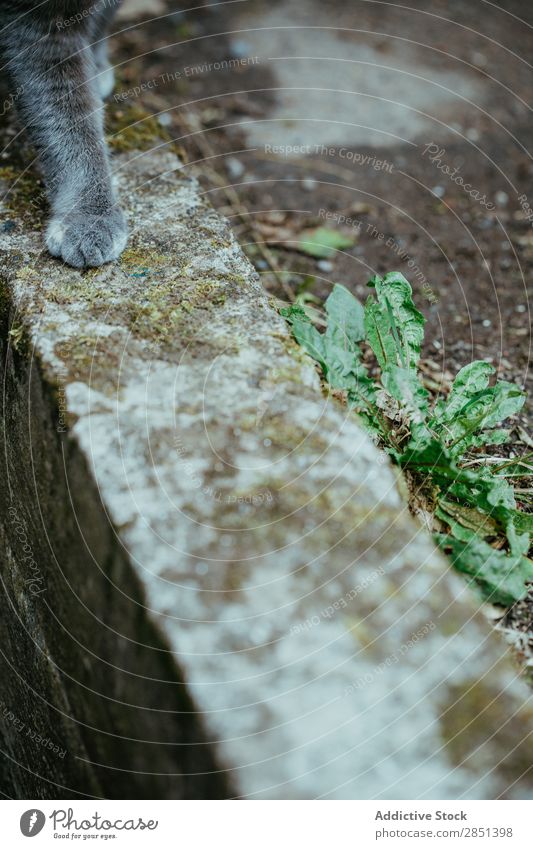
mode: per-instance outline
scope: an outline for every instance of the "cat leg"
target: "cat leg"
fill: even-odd
[[[94,59],[97,70],[97,75],[95,82],[98,91],[103,100],[109,97],[114,87],[114,71],[109,61],[108,54],[108,42],[107,35],[111,21],[120,3],[120,0],[106,0],[99,7],[91,19],[91,30],[90,34]]]
[[[93,52],[97,73],[94,81],[100,96],[103,100],[107,99],[113,91],[115,77],[113,68],[108,59],[107,39],[105,37],[93,46]]]
[[[38,154],[52,213],[46,232],[46,243],[50,252],[74,267],[96,266],[118,258],[126,245],[127,229],[123,214],[117,205],[111,182],[109,162],[103,131],[102,103],[90,81],[95,77],[96,69],[90,41],[78,32],[57,32],[36,22],[28,23],[27,17],[21,24],[15,23],[17,37],[2,45],[13,89],[22,91],[17,103],[18,110]]]

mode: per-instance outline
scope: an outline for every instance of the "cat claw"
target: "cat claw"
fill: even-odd
[[[48,225],[45,239],[48,250],[53,256],[61,258],[68,264],[76,268],[95,267],[117,259],[125,248],[127,241],[127,227],[121,209],[114,209],[104,214],[76,213],[63,218],[52,218]]]

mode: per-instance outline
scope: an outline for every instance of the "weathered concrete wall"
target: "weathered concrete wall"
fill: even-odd
[[[4,544],[1,699],[10,712],[67,751],[63,758],[35,742],[8,717],[2,716],[3,790],[11,795],[65,797],[70,792],[109,796],[200,796],[380,798],[530,797],[531,704],[504,647],[477,610],[477,600],[436,552],[424,531],[409,518],[393,472],[355,422],[334,400],[324,399],[312,364],[297,350],[224,222],[208,207],[171,152],[121,154],[116,169],[128,207],[134,237],[119,264],[84,273],[69,270],[42,254],[39,233],[29,233],[9,195],[0,225],[0,248],[4,260],[2,305],[12,344],[3,349],[2,531]]]
[[[228,795],[227,783],[217,768],[194,708],[181,680],[179,665],[172,662],[166,643],[144,614],[144,593],[108,521],[84,456],[64,431],[57,405],[61,390],[46,383],[34,358],[4,348],[3,439],[1,513],[3,603],[0,624],[0,720],[3,741],[0,773],[3,791],[18,798],[87,795],[118,797],[187,797]],[[154,767],[165,775],[143,775]],[[200,774],[184,781],[183,775]]]

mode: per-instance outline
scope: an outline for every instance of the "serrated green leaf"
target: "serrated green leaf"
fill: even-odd
[[[421,422],[425,420],[428,411],[429,401],[429,393],[422,385],[414,372],[391,363],[382,371],[382,383],[387,392],[410,414],[412,421]]]
[[[414,371],[419,358],[424,332],[424,316],[415,308],[412,298],[412,290],[407,280],[398,272],[393,272],[382,278],[374,276],[368,284],[374,288],[375,296],[370,295],[365,306],[365,328],[368,341],[382,369],[394,364]]]
[[[351,405],[358,408],[362,405],[365,407],[375,402],[375,390],[374,383],[368,375],[366,368],[359,360],[359,354],[341,349],[322,337],[324,341],[324,371],[326,379],[332,388],[346,391]]]
[[[366,374],[366,369],[361,365],[358,355],[351,351],[347,351],[332,344],[324,337],[324,353],[326,377],[333,388],[346,389],[350,389],[351,379],[361,374]]]
[[[496,478],[487,473],[461,470],[454,481],[449,481],[446,490],[448,496],[469,506],[474,507],[492,517],[498,524],[502,533],[506,533],[509,521],[514,520],[516,504],[512,487],[504,478]]]
[[[374,382],[369,378],[366,368],[360,361],[360,350],[355,344],[352,351],[336,344],[339,334],[321,335],[311,322],[304,310],[299,305],[293,305],[287,308],[282,308],[281,313],[291,325],[294,338],[320,365],[326,380],[332,388],[346,391],[351,405],[355,407],[366,407],[374,402],[375,396]]]
[[[468,542],[472,539],[473,529],[466,527],[462,524],[454,519],[438,506],[435,511],[435,516],[441,521],[448,525],[452,536],[457,539],[464,542]],[[483,538],[483,533],[479,535]]]
[[[488,386],[490,377],[494,373],[495,369],[491,364],[484,361],[474,361],[460,370],[455,378],[449,395],[447,401],[440,410],[440,417],[442,421],[451,421],[470,399]]]
[[[493,548],[473,532],[468,532],[470,539],[458,539],[451,535],[435,534],[435,540],[441,549],[451,549],[451,559],[455,568],[471,577],[479,586],[485,597],[492,602],[508,606],[524,598],[527,592],[526,582],[533,580],[533,562],[521,555],[513,555]]]
[[[370,296],[365,305],[365,315],[364,319],[366,338],[372,349],[381,368],[385,369],[389,363],[397,363],[397,359],[398,353],[395,341],[391,332],[389,317],[386,308],[381,304],[377,302]]]
[[[484,447],[490,445],[506,444],[510,436],[510,430],[506,429],[496,429],[489,431],[482,431],[480,435],[476,436],[472,436],[469,442],[469,447]]]
[[[311,322],[305,312],[301,307],[293,305],[289,308],[284,308],[281,312],[290,323],[292,327],[292,331],[295,339],[321,366],[325,370],[326,364],[324,338],[317,330]]]
[[[512,518],[510,518],[507,527],[507,537],[509,542],[511,553],[514,555],[525,555],[528,553],[530,546],[530,537],[528,532],[520,533],[518,532],[515,526]]]
[[[332,229],[325,227],[319,227],[306,233],[304,238],[298,244],[299,250],[307,254],[316,258],[327,258],[333,255],[339,250],[345,250],[350,248],[355,244],[356,240],[355,235],[351,237]]]
[[[437,434],[441,435],[445,443],[455,456],[460,456],[469,448],[492,444],[500,444],[506,440],[508,434],[504,429],[489,430],[519,411],[524,404],[525,394],[515,384],[504,381],[498,381],[491,388],[488,384],[494,369],[490,364],[483,361],[475,361],[461,370],[455,380],[447,402],[436,405],[429,427]]]
[[[411,441],[406,450],[400,457],[400,465],[426,475],[431,474],[446,485],[461,479],[463,473],[458,468],[454,460],[444,446],[437,439],[430,439],[425,443],[420,445]]]
[[[495,520],[503,534],[507,534],[509,524],[511,520],[519,531],[525,531],[528,527],[519,527],[516,523],[516,516],[526,515],[517,512],[513,486],[502,476],[494,475],[487,469],[466,470],[459,467],[452,453],[437,440],[432,439],[420,448],[410,445],[408,449],[399,459],[400,465],[432,478],[446,498],[481,511]]]
[[[473,472],[469,473],[473,476],[473,482],[483,494],[489,508],[501,506],[507,508],[515,508],[516,504],[513,487],[503,476],[495,476],[490,473],[490,470],[480,470],[480,473]]]
[[[296,303],[297,304],[292,304],[287,307],[280,308],[279,312],[288,322],[292,324],[295,319],[309,322],[310,320],[306,313],[304,309],[300,304]]]
[[[461,467],[461,458],[467,450],[505,442],[510,432],[498,426],[521,409],[525,395],[516,385],[503,381],[488,385],[494,369],[488,362],[477,361],[459,371],[447,400],[438,400],[430,417],[428,410],[429,394],[418,377],[416,368],[423,336],[423,318],[413,306],[411,288],[402,274],[393,273],[382,278],[376,276],[368,283],[374,290],[363,309],[346,288],[335,286],[326,304],[327,331],[321,336],[301,307],[294,306],[283,312],[292,325],[295,338],[320,364],[330,387],[344,390],[349,405],[357,409],[368,430],[382,441],[386,450],[398,464],[412,473],[422,487],[430,486],[432,502],[437,498],[436,516],[450,529],[449,533],[436,535],[437,542],[446,550],[451,550],[456,567],[477,582],[486,596],[497,603],[510,604],[526,594],[525,582],[533,579],[533,563],[526,557],[533,532],[533,515],[518,511],[513,487],[508,479],[515,466],[504,463],[495,469],[488,466]],[[359,345],[364,333],[381,367],[381,386],[372,379],[362,361]],[[381,393],[396,403],[376,406],[376,391],[382,387]],[[406,431],[406,423],[410,431],[410,439],[405,450]],[[500,548],[493,548],[488,541],[496,539]]]
[[[392,272],[387,274],[381,279],[377,277],[373,278],[375,290],[379,302],[385,305],[389,313],[392,332],[396,329],[401,345],[401,364],[407,367],[415,368],[419,359],[424,335],[425,318],[416,308],[412,299],[412,289],[406,278],[399,272]]]
[[[454,536],[460,536],[456,531],[458,525],[465,529],[472,531],[483,537],[495,537],[498,533],[498,528],[496,522],[489,516],[474,508],[463,505],[441,498],[438,503],[436,514],[440,519],[447,522],[452,527]]]
[[[527,532],[531,537],[533,534],[533,513],[525,513],[518,510],[510,510],[510,516],[512,519],[514,525],[518,532]]]
[[[365,338],[364,315],[364,309],[360,302],[343,286],[336,284],[325,303],[325,308],[328,318],[326,337],[338,347],[353,351],[359,350],[357,344]]]

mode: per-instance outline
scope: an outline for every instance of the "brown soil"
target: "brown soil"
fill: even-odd
[[[214,204],[224,211],[271,293],[282,300],[303,294],[323,300],[337,281],[364,299],[368,277],[400,269],[413,285],[416,301],[427,317],[424,363],[437,384],[447,384],[459,368],[477,357],[492,361],[500,375],[530,389],[526,412],[531,410],[531,274],[533,263],[533,141],[530,99],[533,69],[526,59],[533,54],[533,10],[518,0],[504,0],[497,5],[486,0],[413,0],[408,4],[370,0],[269,0],[249,0],[178,13],[167,1],[168,14],[148,22],[137,22],[117,37],[114,49],[119,68],[118,93],[144,83],[141,95],[128,95],[118,109],[141,105],[152,114],[166,113],[162,120]],[[354,246],[320,262],[295,249],[303,229],[328,225],[352,237]],[[528,449],[518,428],[506,453],[522,454]],[[527,602],[517,612],[517,627],[529,630],[531,607]],[[287,156],[286,146],[303,145],[304,154]],[[527,431],[529,422],[525,411],[518,424]]]
[[[523,385],[530,381],[530,275],[533,264],[533,230],[518,196],[525,195],[533,206],[532,124],[528,102],[533,77],[526,60],[533,48],[533,11],[517,0],[500,3],[429,0],[409,4],[332,0],[291,2],[251,0],[166,16],[133,26],[115,41],[115,59],[121,61],[119,90],[166,75],[165,81],[124,103],[142,105],[152,113],[166,110],[170,134],[179,140],[215,204],[225,210],[272,293],[287,299],[287,286],[282,289],[250,241],[279,236],[282,245],[270,246],[277,264],[286,270],[289,289],[323,298],[337,281],[364,298],[367,279],[376,272],[400,269],[410,280],[428,320],[425,356],[451,374],[473,358],[490,358],[503,375]],[[349,115],[339,109],[344,145],[326,145],[328,126],[317,128],[305,120],[277,120],[275,137],[269,124],[280,98],[280,49],[280,30],[273,28],[262,34],[259,53],[252,29],[262,28],[264,21],[291,25],[294,55],[307,56],[316,46],[315,35],[337,38],[340,53],[349,41],[354,58],[371,50],[377,64],[410,69],[410,102],[403,115],[404,132],[419,103],[430,117],[420,137],[379,147],[359,142],[357,101]],[[304,227],[326,223],[358,237],[354,247],[321,264],[289,248]],[[432,103],[418,78],[443,80],[474,94],[472,102],[454,96]],[[311,152],[305,156],[274,155],[258,145],[263,124],[266,138],[284,146],[297,137]],[[296,100],[302,104],[301,114],[319,120],[321,103],[327,118],[335,107],[335,92],[329,91],[320,102],[305,103],[309,92],[298,89]],[[320,88],[327,59],[316,60],[316,74],[293,65],[295,87]],[[363,120],[387,127],[388,100],[378,100],[369,114],[366,99]],[[372,88],[372,76],[381,72],[384,98],[397,75],[368,64],[362,79]],[[216,183],[232,186],[248,215],[238,217],[233,199]],[[241,67],[209,68],[209,64],[244,57]],[[345,91],[348,83],[341,68],[337,89]],[[347,227],[342,217],[324,220],[325,213],[352,218]],[[456,180],[468,182],[470,195]],[[192,65],[206,68],[191,74]]]

